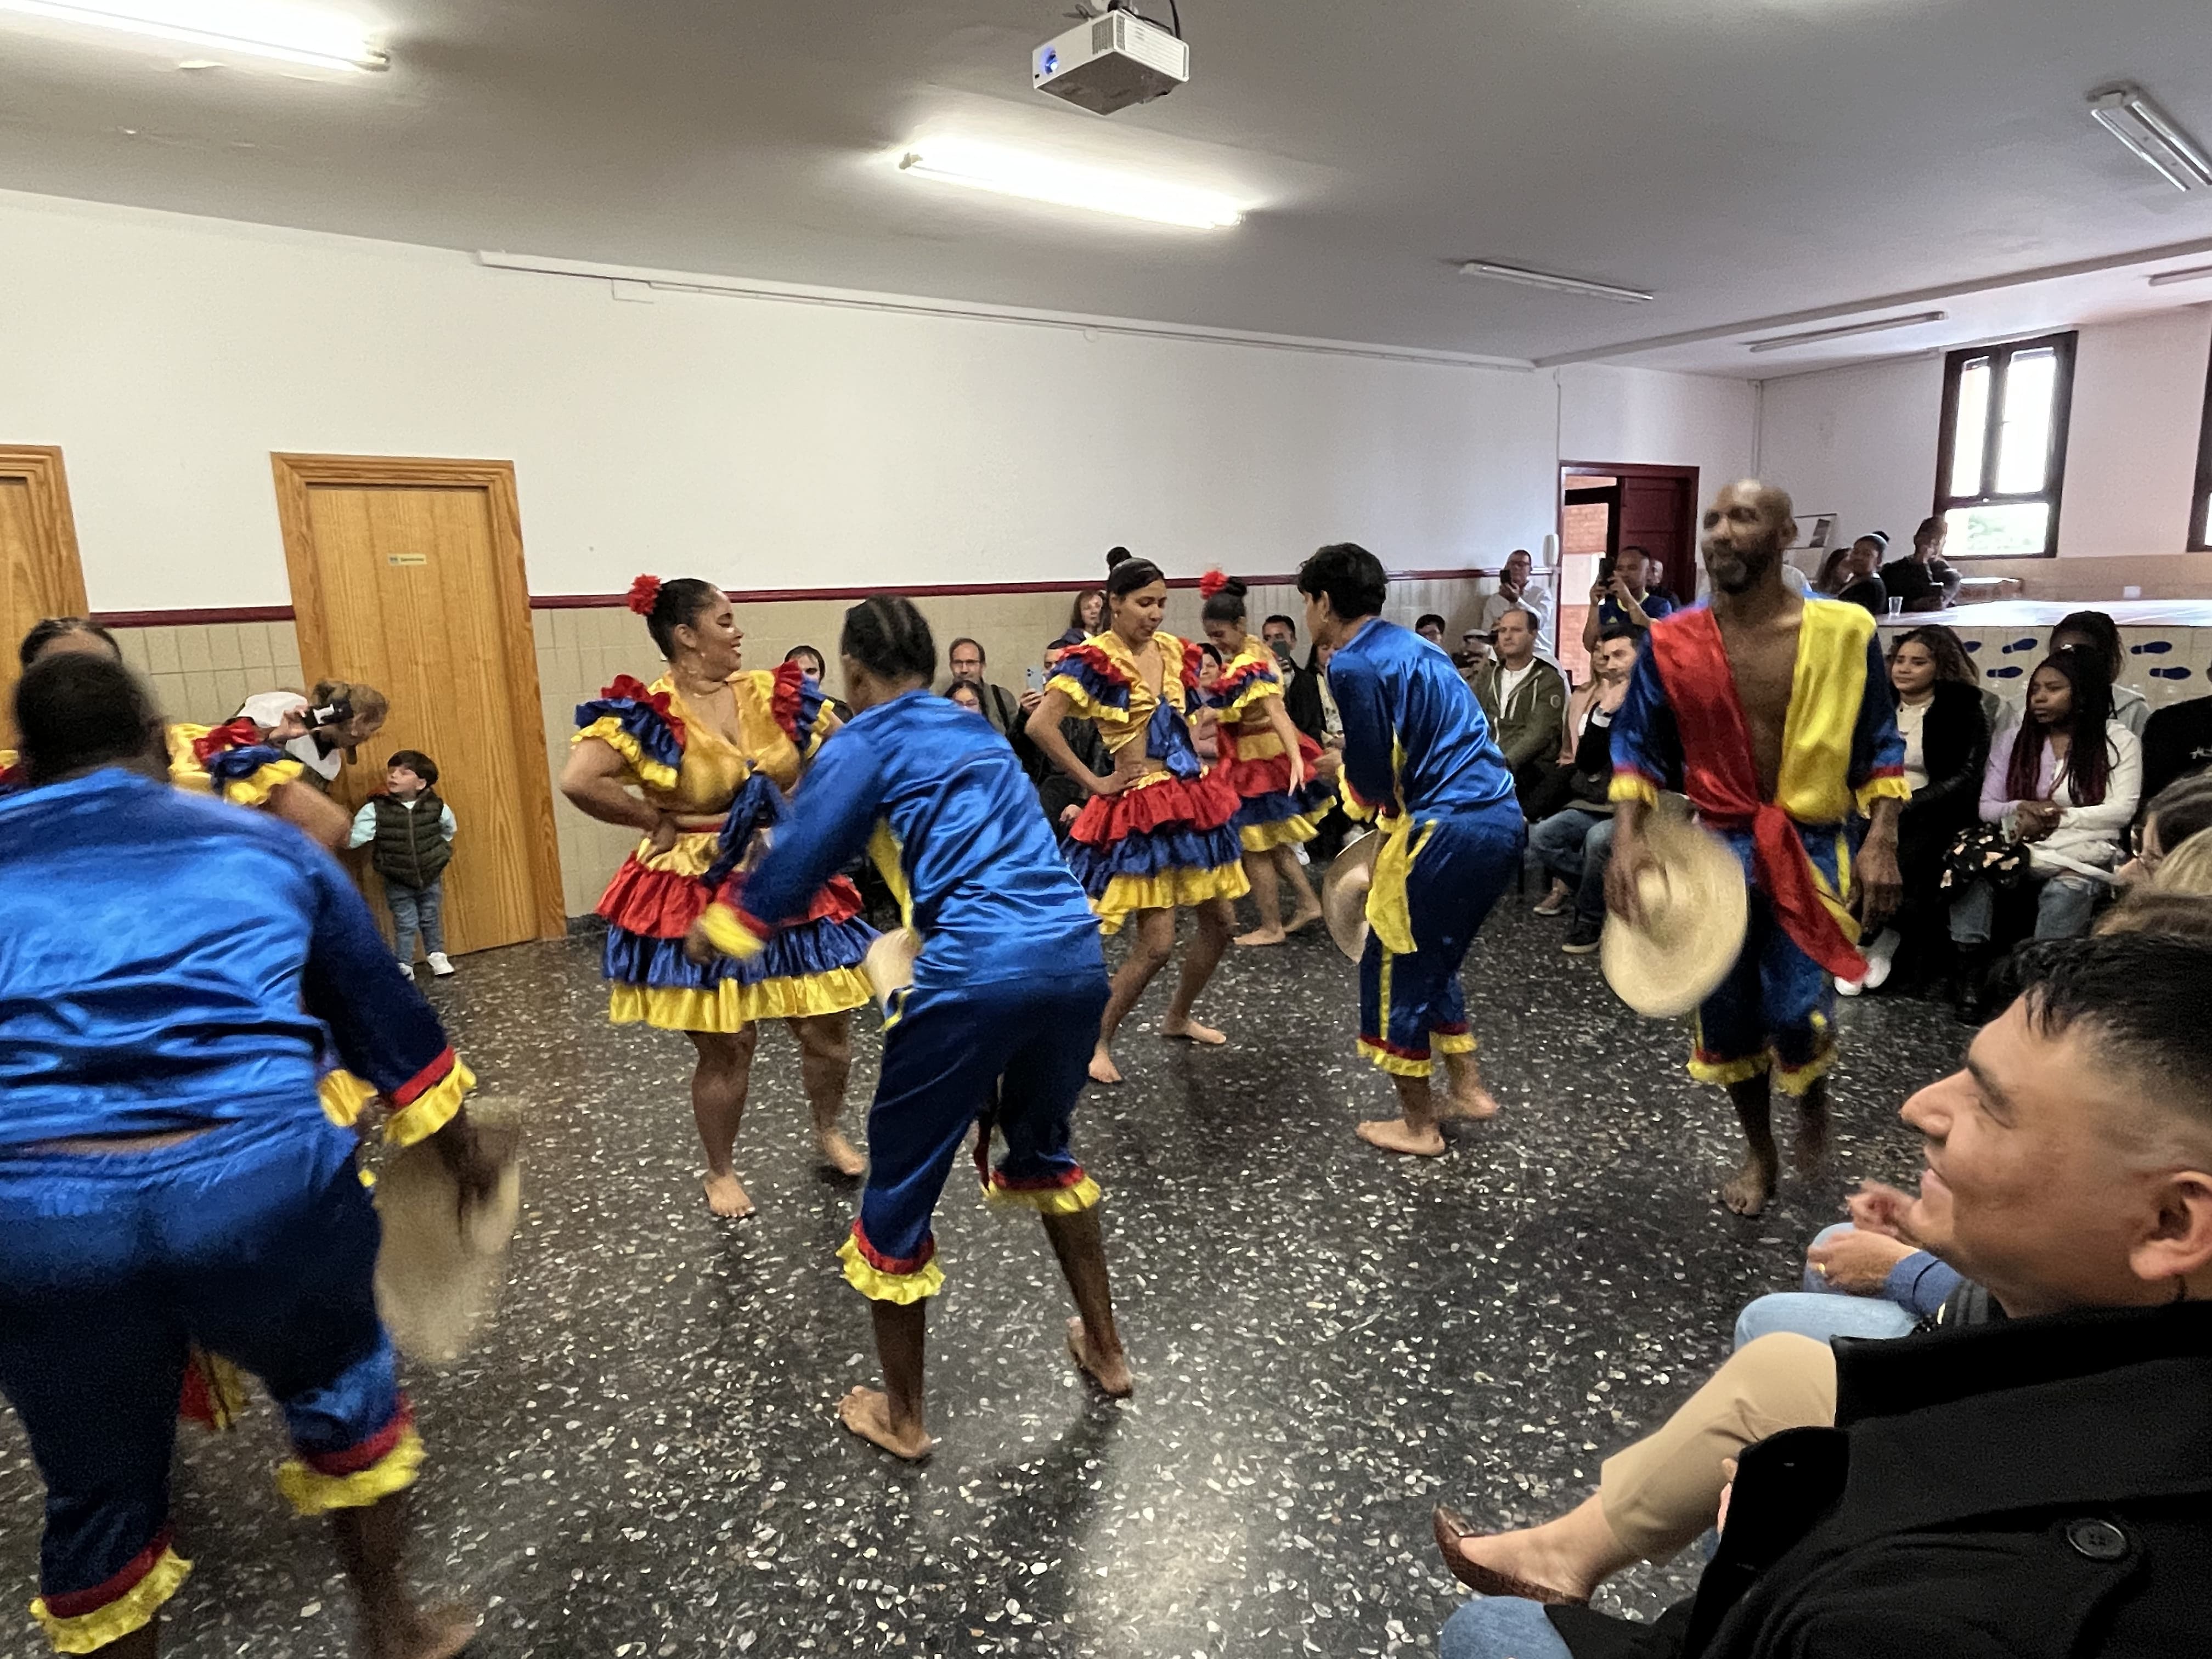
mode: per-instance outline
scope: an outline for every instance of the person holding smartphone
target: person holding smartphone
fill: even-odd
[[[1589,591],[1590,605],[1583,623],[1583,642],[1585,650],[1594,653],[1607,628],[1623,627],[1635,630],[1640,639],[1656,620],[1672,614],[1678,607],[1669,596],[1649,592],[1650,556],[1645,549],[1631,545],[1609,560],[1601,562],[1598,581]]]

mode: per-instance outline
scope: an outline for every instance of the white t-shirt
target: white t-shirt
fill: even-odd
[[[1909,787],[1916,793],[1928,786],[1929,780],[1926,767],[1923,738],[1924,720],[1933,701],[1932,697],[1917,705],[1899,700],[1896,710],[1897,724],[1905,743],[1904,775]]]
[[[1517,671],[1501,665],[1499,677],[1498,703],[1501,714],[1510,706],[1513,697],[1522,684],[1533,672],[1534,663],[1533,659]]]

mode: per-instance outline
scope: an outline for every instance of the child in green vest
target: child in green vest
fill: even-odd
[[[387,763],[386,789],[366,801],[355,817],[348,847],[371,846],[371,864],[382,878],[392,915],[398,961],[411,977],[418,930],[433,975],[443,977],[456,971],[445,951],[442,923],[442,874],[449,860],[457,823],[452,811],[434,792],[440,772],[434,760],[418,750],[396,751]]]

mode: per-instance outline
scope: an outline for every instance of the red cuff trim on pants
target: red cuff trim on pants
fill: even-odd
[[[394,1110],[404,1108],[441,1081],[458,1062],[454,1049],[448,1046],[404,1085],[389,1093],[388,1097]]]
[[[299,1453],[302,1462],[317,1474],[337,1477],[351,1474],[381,1462],[398,1443],[415,1422],[410,1401],[403,1395],[393,1417],[380,1431],[354,1446],[329,1453]]]
[[[149,1625],[191,1572],[191,1564],[174,1553],[165,1529],[160,1539],[118,1574],[94,1590],[33,1601],[30,1612],[57,1652],[82,1655],[104,1650]],[[106,1597],[94,1605],[84,1605],[96,1596]]]
[[[340,1509],[368,1507],[414,1485],[425,1456],[422,1443],[413,1426],[411,1406],[404,1395],[391,1422],[377,1434],[354,1447],[331,1453],[302,1454],[279,1468],[276,1480],[280,1491],[301,1516],[316,1516]]]
[[[84,1590],[42,1596],[46,1613],[56,1619],[67,1620],[82,1617],[125,1596],[150,1573],[173,1544],[173,1529],[166,1526],[149,1544],[121,1569],[98,1585]]]

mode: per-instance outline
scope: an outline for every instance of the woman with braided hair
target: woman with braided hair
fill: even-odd
[[[1192,1018],[1193,1005],[1220,961],[1233,928],[1232,901],[1250,890],[1233,820],[1241,803],[1233,788],[1204,767],[1193,744],[1188,718],[1200,705],[1200,648],[1160,629],[1168,590],[1158,568],[1118,548],[1109,555],[1107,629],[1063,653],[1025,730],[1032,743],[1091,798],[1070,830],[1066,860],[1109,935],[1135,915],[1139,936],[1115,975],[1089,1074],[1102,1085],[1122,1082],[1109,1050],[1117,1027],[1174,952],[1176,908],[1193,908],[1198,924],[1160,1032],[1163,1037],[1218,1046],[1227,1037]],[[1076,758],[1060,730],[1061,720],[1071,716],[1093,720],[1115,763],[1111,774],[1101,777]]]
[[[831,879],[771,948],[741,963],[725,957],[701,965],[684,959],[683,939],[718,890],[734,902],[744,882],[742,868],[724,877],[724,845],[742,849],[757,824],[774,822],[811,758],[838,722],[797,661],[769,672],[742,670],[742,635],[728,597],[712,583],[641,575],[627,596],[669,666],[649,687],[624,675],[577,711],[578,727],[562,792],[587,816],[641,831],[644,838],[611,881],[597,912],[608,922],[604,970],[611,984],[611,1020],[684,1031],[698,1053],[691,1088],[695,1119],[707,1154],[706,1198],[714,1214],[741,1219],[755,1211],[732,1164],[761,1020],[785,1019],[799,1043],[817,1148],[824,1163],[846,1176],[859,1176],[866,1163],[839,1127],[851,1057],[850,1012],[871,1000],[860,964],[875,934],[862,920],[860,892],[842,877]]]

